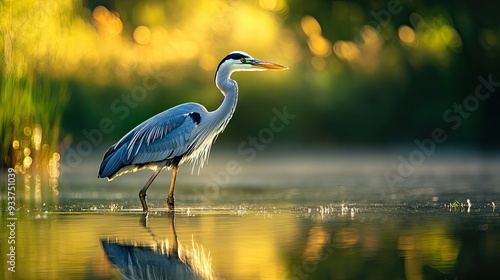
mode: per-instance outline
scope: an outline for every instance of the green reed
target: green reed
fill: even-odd
[[[47,78],[38,77],[33,74],[26,77],[16,78],[5,75],[1,77],[0,100],[1,107],[0,120],[0,134],[2,138],[2,167],[12,167],[21,166],[21,172],[31,167],[38,168],[46,167],[50,159],[58,150],[61,122],[64,108],[68,100],[68,89],[65,83],[52,81]],[[29,156],[32,160],[24,160]]]

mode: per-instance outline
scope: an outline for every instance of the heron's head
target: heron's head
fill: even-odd
[[[288,69],[287,67],[271,62],[256,59],[245,53],[240,51],[234,51],[227,55],[219,64],[216,72],[216,76],[222,73],[230,74],[237,71],[255,71],[278,70],[284,70]]]

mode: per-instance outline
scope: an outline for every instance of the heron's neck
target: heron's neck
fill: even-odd
[[[224,96],[224,99],[222,103],[213,113],[213,121],[223,129],[232,116],[236,107],[238,96],[238,87],[236,81],[230,79],[230,73],[226,75],[217,75],[216,80],[215,78],[216,85],[220,90]]]

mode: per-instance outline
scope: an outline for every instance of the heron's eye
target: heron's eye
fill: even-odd
[[[241,63],[246,63],[247,60],[244,58],[242,58],[240,59]]]

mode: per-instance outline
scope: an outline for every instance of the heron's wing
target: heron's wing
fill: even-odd
[[[199,123],[195,120],[200,118],[199,112],[190,112],[167,118],[160,115],[159,117],[151,120],[152,121],[138,130],[127,145],[127,155],[126,159],[129,164],[142,164],[166,160],[181,156],[187,152],[192,143],[194,133]]]
[[[193,103],[187,103],[172,108],[150,118],[136,127],[111,147],[108,150],[105,154],[99,172],[99,177],[112,177],[123,167],[129,165],[140,165],[168,160],[184,155],[192,145],[194,140],[194,135],[199,124],[206,111],[203,106]]]

